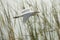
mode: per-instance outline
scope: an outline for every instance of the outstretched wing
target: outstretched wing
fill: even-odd
[[[29,18],[31,15],[32,17],[32,13],[26,13],[28,14],[24,14],[23,19],[24,24]]]

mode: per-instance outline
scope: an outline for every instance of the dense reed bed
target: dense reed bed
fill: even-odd
[[[60,5],[60,0],[0,0],[0,40],[60,40],[60,7],[59,9]],[[41,13],[36,14],[38,15],[32,16],[25,22],[27,23],[23,23],[22,20],[23,20],[22,17],[15,19],[12,17],[19,15],[20,15],[22,10],[29,8],[32,10],[37,10]]]

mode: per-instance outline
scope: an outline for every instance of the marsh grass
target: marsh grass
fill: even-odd
[[[23,4],[22,3],[21,10],[24,10],[25,8],[27,8],[27,7],[29,8],[32,7],[32,10],[38,10],[39,11],[40,10],[40,13],[37,14],[38,14],[29,18],[29,20],[27,20],[27,22],[24,24],[24,23],[22,23],[22,21],[21,21],[22,19],[21,18],[18,18],[18,19],[13,19],[13,13],[14,15],[19,15],[19,13],[15,10],[19,8],[14,9],[11,7],[11,5],[9,5],[8,3],[4,4],[4,2],[2,0],[0,0],[0,40],[60,40],[60,22],[59,21],[60,20],[58,15],[60,15],[60,12],[59,12],[60,10],[59,9],[57,9],[57,7],[60,8],[58,7],[59,6],[59,2],[58,2],[59,0],[58,1],[53,0],[53,1],[49,0],[51,4],[50,9],[49,6],[46,3],[45,1],[42,0],[40,0],[42,2],[38,5],[38,3],[37,0],[34,1],[31,1],[31,4],[29,4],[28,0],[27,3],[26,3],[26,1],[23,0],[23,1],[21,0]],[[39,9],[39,5],[41,5],[41,9]],[[23,25],[25,26],[23,27]],[[25,30],[24,28],[26,28]],[[27,5],[24,4],[27,4]],[[33,5],[33,4],[35,4]],[[26,6],[28,6],[26,7]],[[27,3],[28,3],[28,4]],[[24,32],[25,31],[25,32]]]

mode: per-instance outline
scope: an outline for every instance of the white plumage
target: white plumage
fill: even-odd
[[[32,11],[28,9],[26,9],[22,11],[20,16],[16,16],[12,18],[16,18],[23,17],[23,21],[24,23],[28,20],[30,16],[33,16],[37,14],[38,13],[40,12],[36,11]]]

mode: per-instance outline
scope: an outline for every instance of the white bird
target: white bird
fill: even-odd
[[[38,13],[40,12],[36,11],[32,11],[28,9],[25,10],[21,12],[22,14],[23,15],[12,17],[15,18],[23,17],[23,21],[24,23],[28,20],[30,16],[33,16],[37,14]]]

